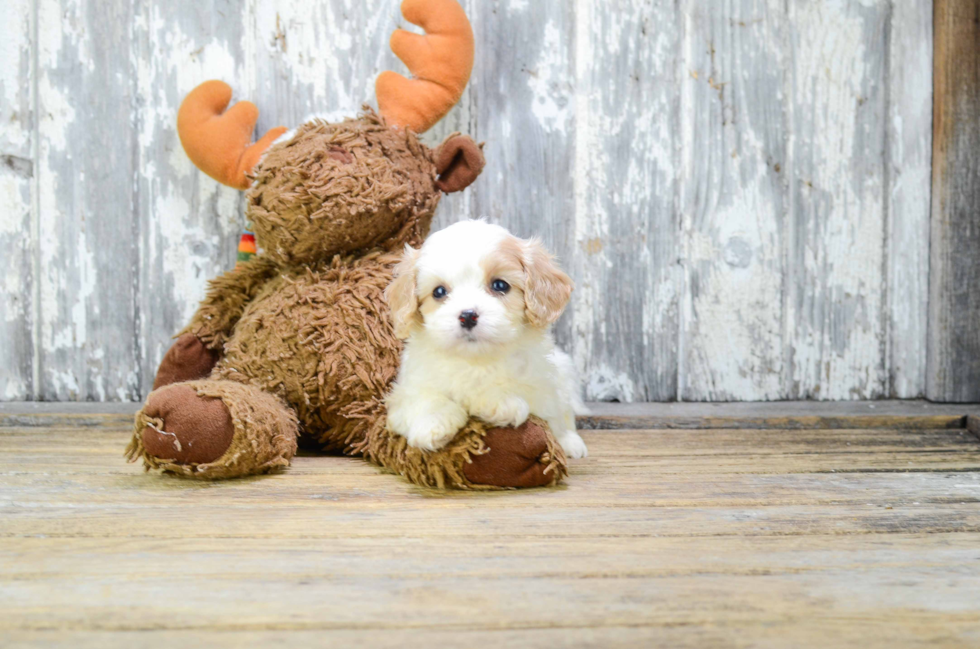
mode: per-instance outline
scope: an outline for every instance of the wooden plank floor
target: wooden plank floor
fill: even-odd
[[[717,410],[603,407],[587,424],[618,429],[584,431],[591,457],[573,464],[567,484],[557,489],[494,493],[450,493],[419,489],[355,459],[301,456],[285,474],[219,483],[199,483],[150,474],[122,461],[130,416],[124,407],[110,412],[0,407],[0,646],[241,646],[245,645],[554,647],[559,646],[791,647],[980,646],[980,428],[960,408],[884,406],[878,422],[845,407],[796,405]],[[629,428],[630,419],[662,426],[656,429]],[[697,419],[727,428],[696,428]]]

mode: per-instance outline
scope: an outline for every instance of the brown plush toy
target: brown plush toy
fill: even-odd
[[[405,0],[401,8],[406,19],[424,28],[425,36],[397,30],[391,38],[392,49],[414,74],[412,81],[387,71],[376,81],[380,115],[371,111],[337,124],[313,119],[288,136],[278,127],[248,147],[258,112],[252,103],[240,102],[225,112],[232,90],[219,81],[206,82],[187,95],[178,114],[178,130],[186,152],[200,169],[227,185],[247,189],[247,215],[253,226],[261,253],[211,282],[206,299],[163,359],[152,392],[136,418],[128,459],[183,476],[214,479],[270,472],[288,466],[299,442],[311,448],[362,456],[421,485],[462,488],[530,487],[556,484],[565,474],[565,457],[546,424],[534,417],[518,428],[493,428],[472,419],[445,449],[430,454],[411,447],[385,427],[384,397],[397,373],[401,344],[394,334],[383,295],[406,243],[418,247],[427,234],[442,192],[460,191],[474,181],[484,165],[481,149],[468,136],[453,135],[432,151],[416,137],[440,119],[460,99],[473,63],[473,36],[468,20],[456,0]]]

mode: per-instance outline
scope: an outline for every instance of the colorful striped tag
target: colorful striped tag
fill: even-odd
[[[254,233],[245,230],[241,236],[238,248],[237,259],[236,266],[250,260],[257,252]]]

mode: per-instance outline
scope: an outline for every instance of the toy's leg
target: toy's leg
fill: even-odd
[[[153,386],[153,390],[175,383],[202,379],[208,377],[219,359],[219,353],[208,348],[194,333],[185,333],[178,337],[165,355],[159,367]]]
[[[565,455],[544,421],[533,416],[519,427],[492,427],[477,419],[471,419],[449,444],[436,452],[425,452],[408,445],[404,437],[386,430],[383,416],[372,428],[365,443],[359,448],[368,459],[403,476],[419,485],[443,488],[478,489],[523,488],[556,485],[567,473]]]
[[[227,478],[270,472],[287,466],[296,451],[297,421],[294,413],[278,398],[255,387],[231,381],[215,380],[202,380],[171,384],[152,392],[143,408],[136,416],[134,434],[126,453],[131,462],[141,457],[147,470],[154,468],[190,477],[210,479]]]

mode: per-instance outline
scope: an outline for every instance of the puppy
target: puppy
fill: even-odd
[[[579,387],[570,358],[555,347],[550,327],[566,306],[574,285],[537,240],[520,240],[499,226],[473,220],[456,223],[430,236],[419,250],[407,246],[404,258],[395,271],[395,279],[386,291],[396,335],[406,341],[398,377],[387,399],[389,429],[405,437],[411,446],[433,451],[447,444],[472,415],[496,426],[519,426],[533,413],[546,421],[569,458],[586,457],[587,448],[575,429],[575,412],[585,410],[578,396]]]

